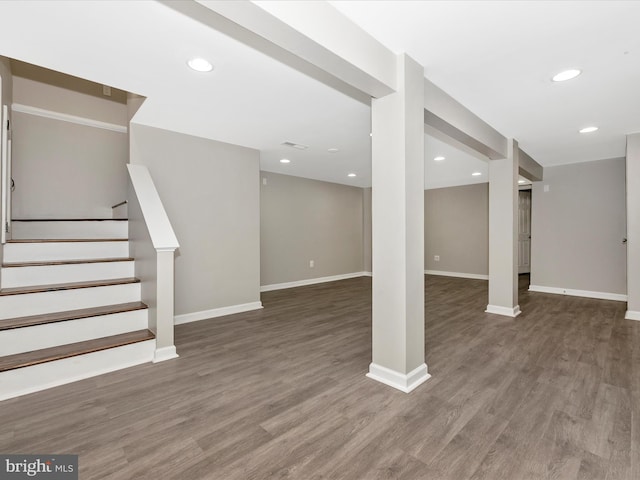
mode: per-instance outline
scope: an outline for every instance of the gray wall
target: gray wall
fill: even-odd
[[[111,97],[90,95],[74,89],[79,88],[83,90],[81,83],[85,85],[91,83],[74,77],[67,77],[67,88],[62,87],[65,75],[58,72],[51,71],[48,73],[60,77],[57,85],[47,82],[22,77],[20,72],[23,68],[18,68],[14,76],[14,96],[13,101],[18,104],[33,106],[47,110],[63,113],[83,118],[87,118],[117,125],[126,125],[128,120],[126,104],[118,101]],[[102,86],[93,84],[95,89],[101,90]]]
[[[11,105],[12,95],[12,76],[10,62],[8,58],[0,56],[0,76],[2,79],[2,90],[3,104]]]
[[[265,172],[261,172],[261,177],[267,181],[267,185],[261,184],[261,218],[260,222],[261,252],[261,285],[269,285],[363,271],[363,189],[342,185]],[[314,260],[315,268],[309,268],[309,260]]]
[[[128,156],[127,134],[35,116],[17,112],[13,112],[13,176],[16,186],[13,196],[12,212],[14,218],[111,218],[111,206],[125,200],[127,181],[126,164]]]
[[[425,190],[425,269],[466,274],[488,275],[488,183]],[[440,261],[434,261],[434,255],[440,255]]]
[[[259,151],[155,128],[133,124],[130,126],[131,162],[147,165],[180,244],[175,263],[176,290],[175,295],[175,311],[177,315],[204,311],[217,308],[259,301],[260,259],[260,228]]]
[[[544,168],[544,181],[534,183],[532,201],[532,234],[531,285],[621,294],[626,294],[626,247],[621,243],[625,233],[626,214],[625,199],[625,160],[621,158]],[[544,192],[544,185],[548,185],[548,192]]]
[[[127,134],[18,112],[13,112],[13,176],[16,183],[12,207],[14,218],[110,218],[111,206],[125,199],[127,194],[126,164],[128,157]],[[96,120],[126,125],[126,105],[94,97],[26,79],[14,77],[14,103]]]

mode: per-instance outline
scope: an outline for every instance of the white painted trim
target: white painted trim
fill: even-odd
[[[260,287],[260,292],[266,292],[276,290],[285,289],[316,284],[354,278],[372,275],[368,272],[355,272],[353,273],[343,274],[296,281],[276,284],[264,285]]]
[[[158,251],[172,251],[179,247],[179,244],[149,171],[146,166],[137,164],[127,164],[127,167],[134,192],[143,215],[146,226],[154,248]]]
[[[0,373],[0,401],[51,388],[138,365],[152,361],[153,353],[156,343],[154,339],[145,341],[53,361]]]
[[[367,271],[363,271],[362,274],[362,276],[372,277],[373,276],[372,272]]]
[[[604,292],[589,291],[572,289],[568,289],[556,287],[552,287],[533,285],[529,285],[529,291],[534,292],[547,293],[582,297],[627,302],[627,295]]]
[[[506,316],[513,317],[517,317],[521,312],[519,305],[517,305],[513,308],[493,305],[487,305],[485,312],[488,313]]]
[[[382,366],[376,364],[372,362],[369,367],[369,373],[366,374],[367,377],[397,389],[405,393],[409,393],[423,383],[428,380],[431,376],[428,372],[427,366],[425,362],[407,374],[403,374]]]
[[[258,301],[259,302],[254,302],[229,306],[219,308],[196,312],[186,314],[176,315],[174,318],[175,325],[184,324],[233,314],[256,310],[263,308],[262,302]]]
[[[71,123],[118,132],[119,133],[127,133],[128,131],[127,127],[123,125],[114,124],[68,114],[62,113],[22,104],[13,103],[11,107],[13,111]]]
[[[176,347],[173,345],[168,347],[157,348],[154,353],[153,361],[151,362],[156,363],[176,358],[180,357],[179,356],[176,351]]]
[[[489,275],[466,273],[454,272],[431,270],[425,270],[424,272],[425,274],[442,276],[452,277],[473,279],[484,280],[489,280]]]
[[[640,311],[635,311],[627,310],[625,315],[625,319],[629,320],[633,320],[640,321]]]
[[[2,184],[0,188],[2,192],[0,199],[0,243],[4,245],[7,240],[7,234],[5,230],[5,224],[9,221],[10,213],[8,209],[9,204],[10,192],[9,165],[9,158],[8,137],[9,131],[5,126],[8,119],[8,106],[0,104],[0,154],[1,166],[0,177]]]
[[[22,328],[7,329],[0,331],[0,356],[5,356],[54,347],[67,344],[84,342],[95,339],[123,334],[138,330],[147,330],[149,321],[147,308],[136,310],[75,319],[66,321],[27,326]]]

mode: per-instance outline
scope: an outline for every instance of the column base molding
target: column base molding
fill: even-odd
[[[175,346],[168,346],[166,347],[162,347],[155,350],[154,355],[152,362],[156,363],[180,357],[178,356]]]
[[[518,316],[521,312],[519,305],[517,305],[514,307],[507,307],[492,305],[487,305],[485,312],[488,313],[506,316],[513,317]]]
[[[633,320],[640,321],[640,311],[635,311],[627,310],[625,315],[625,319],[629,320]]]
[[[427,366],[425,362],[410,372],[406,374],[401,373],[379,365],[371,363],[369,367],[369,373],[366,374],[367,377],[406,393],[410,392],[429,379],[431,376],[428,372]]]

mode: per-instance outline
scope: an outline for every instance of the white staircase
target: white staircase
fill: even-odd
[[[148,329],[148,308],[141,301],[140,281],[134,277],[134,261],[129,255],[126,220],[96,220],[24,221],[14,220],[12,224],[12,240],[5,244],[3,264],[0,270],[0,400],[10,398],[138,364],[152,361],[155,349],[155,337]]]

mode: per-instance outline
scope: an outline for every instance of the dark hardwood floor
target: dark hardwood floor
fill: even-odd
[[[145,365],[0,403],[0,453],[79,453],[81,479],[227,480],[238,479],[452,479],[491,479],[628,480],[640,478],[640,323],[623,320],[625,303],[525,292],[523,276],[520,299],[523,314],[513,319],[483,313],[487,300],[487,282],[428,276],[426,280],[426,353],[431,379],[408,396],[365,377],[370,357],[370,278],[361,278],[263,294],[264,310],[178,326],[175,337],[181,358],[154,365]]]

